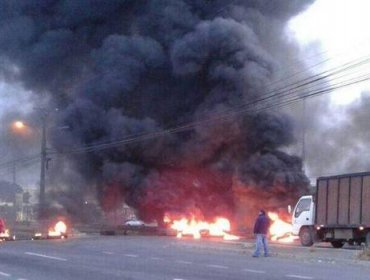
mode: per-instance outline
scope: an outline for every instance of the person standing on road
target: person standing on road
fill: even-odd
[[[264,252],[264,256],[267,257],[269,256],[268,250],[268,246],[267,235],[270,225],[270,220],[266,215],[265,211],[261,209],[258,217],[256,220],[254,227],[254,233],[256,237],[256,249],[253,255],[253,257],[259,257],[261,248],[263,245]]]

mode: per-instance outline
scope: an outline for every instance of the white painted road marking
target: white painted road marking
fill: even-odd
[[[0,272],[0,276],[10,277],[12,275],[7,273],[2,272]]]
[[[260,274],[267,273],[265,271],[250,269],[243,269],[243,271],[248,272],[255,273],[259,273]]]
[[[314,278],[309,276],[295,275],[286,275],[286,277],[300,279],[314,279]]]
[[[67,261],[67,259],[58,257],[50,256],[36,253],[30,252],[25,252],[26,255],[34,256],[44,258],[55,260],[62,261]]]
[[[174,261],[177,263],[184,264],[191,264],[193,263],[189,261],[179,260]]]
[[[139,255],[129,254],[125,254],[126,257],[137,258],[138,256]]]
[[[222,269],[228,269],[228,267],[226,266],[221,265],[209,264],[210,265],[205,265],[208,267]]]
[[[107,251],[104,251],[101,253],[109,255],[113,255],[115,253]]]

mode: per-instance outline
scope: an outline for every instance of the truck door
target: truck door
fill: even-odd
[[[314,210],[312,198],[311,196],[305,196],[307,197],[302,197],[298,202],[294,210],[292,220],[293,230],[293,234],[298,235],[301,227],[306,225],[310,226],[314,224],[313,217],[314,217],[313,212]]]

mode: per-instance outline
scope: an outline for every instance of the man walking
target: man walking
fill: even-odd
[[[253,255],[253,257],[259,257],[261,248],[263,245],[264,252],[264,256],[267,257],[269,256],[268,252],[268,248],[267,235],[270,224],[270,220],[266,215],[265,211],[261,209],[258,217],[256,220],[254,228],[254,233],[256,236],[256,249]]]

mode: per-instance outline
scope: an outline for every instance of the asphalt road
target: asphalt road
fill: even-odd
[[[7,242],[0,244],[0,279],[36,280],[103,279],[179,280],[248,279],[347,279],[369,279],[370,271],[370,265],[356,264],[323,263],[275,256],[267,258],[252,258],[249,251],[214,250],[208,247],[196,247],[203,241],[196,242],[165,237],[116,236],[118,237],[93,237],[64,240]]]

